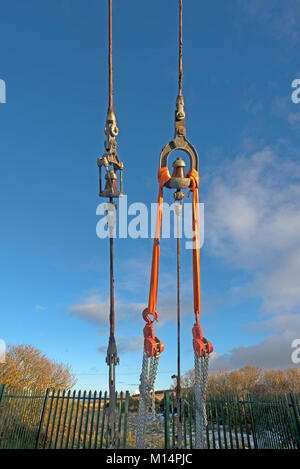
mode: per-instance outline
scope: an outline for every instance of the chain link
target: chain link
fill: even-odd
[[[145,437],[147,422],[148,415],[148,411],[151,402],[150,395],[152,391],[152,417],[155,422],[156,417],[155,410],[155,395],[154,384],[156,379],[158,366],[159,357],[154,356],[149,359],[146,353],[144,351],[143,357],[142,372],[140,376],[140,396],[138,416],[137,422],[136,437],[136,445],[138,449],[143,449],[145,446]],[[149,361],[150,359],[150,367],[149,365]]]
[[[195,354],[194,358],[195,362],[195,383],[194,388],[195,394],[196,416],[196,449],[204,449],[204,437],[206,429],[207,424],[206,403],[206,391],[207,385],[208,371],[209,357],[204,357],[198,358]]]

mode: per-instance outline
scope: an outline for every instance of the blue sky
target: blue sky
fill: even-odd
[[[184,1],[184,89],[187,135],[198,151],[200,160],[200,199],[205,205],[205,242],[201,251],[202,311],[203,331],[216,347],[211,370],[226,366],[231,369],[250,364],[274,368],[291,366],[291,342],[300,336],[300,285],[298,280],[300,265],[300,173],[299,150],[300,106],[291,101],[291,82],[300,76],[299,49],[300,1],[219,0],[196,2]],[[78,379],[77,388],[104,389],[108,386],[104,350],[107,344],[108,292],[108,240],[99,240],[96,235],[98,192],[97,156],[103,154],[104,128],[107,106],[107,2],[98,0],[6,1],[0,1],[0,79],[5,80],[8,101],[0,106],[1,206],[1,311],[0,338],[11,344],[27,343],[37,346],[51,358],[70,364]],[[156,200],[158,159],[161,148],[173,137],[173,119],[177,88],[177,1],[126,2],[114,0],[114,61],[115,109],[119,128],[118,153],[125,165],[124,188],[129,203],[138,201],[149,205]],[[121,239],[116,241],[116,296],[117,332],[121,362],[118,368],[118,388],[133,390],[138,387],[141,359],[142,309],[147,301],[152,247],[152,239]],[[167,348],[161,357],[157,388],[168,387],[176,367],[176,261],[174,240],[164,240],[162,244],[158,310],[162,321],[155,331]],[[186,250],[182,260],[183,305],[182,350],[183,372],[193,367],[191,332],[193,323],[191,253]]]

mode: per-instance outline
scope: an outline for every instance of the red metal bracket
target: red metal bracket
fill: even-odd
[[[147,323],[143,329],[144,337],[144,349],[148,357],[159,356],[164,350],[164,345],[155,335],[153,324],[153,322],[149,319],[147,307],[142,314],[144,319]],[[153,314],[153,316],[156,321],[158,321],[157,313]]]
[[[202,331],[199,320],[199,313],[196,313],[196,322],[193,327],[192,331],[193,335],[193,346],[195,355],[199,358],[200,357],[208,357],[208,356],[213,350],[213,345],[203,336]]]

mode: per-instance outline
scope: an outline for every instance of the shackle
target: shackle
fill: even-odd
[[[190,170],[193,169],[198,172],[199,164],[199,158],[196,150],[192,144],[188,140],[184,135],[179,135],[177,134],[162,150],[160,154],[159,161],[159,166],[160,168],[168,166],[168,160],[171,153],[176,150],[181,150],[187,154],[189,158],[190,162]],[[164,186],[171,189],[189,189],[191,181],[188,177],[182,178],[172,177]]]

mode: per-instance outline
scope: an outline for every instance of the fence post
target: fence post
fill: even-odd
[[[0,385],[0,403],[1,405],[2,397],[3,397],[5,388],[5,384],[1,384],[3,385]]]
[[[249,413],[250,415],[250,421],[252,433],[254,446],[254,449],[258,449],[258,445],[257,444],[255,426],[253,413],[251,397],[249,393],[247,395]]]
[[[1,443],[1,431],[2,427],[1,422],[1,417],[2,413],[1,408],[1,404],[4,394],[5,388],[5,384],[1,384],[3,385],[0,385],[0,448],[2,448]]]
[[[44,401],[42,413],[37,436],[36,440],[35,449],[38,449],[40,442],[42,431],[42,429],[46,412],[47,404],[50,391],[50,389],[47,389]]]
[[[172,448],[175,448],[175,405],[174,398],[174,394],[172,391],[171,398],[171,405],[172,423]],[[178,408],[177,411],[178,413]],[[177,430],[178,432],[178,429]]]
[[[1,384],[3,385],[0,385],[0,411],[1,409],[1,405],[2,399],[4,395],[5,388],[5,384]]]
[[[292,393],[289,393],[287,397],[287,401],[289,408],[292,408],[292,412],[290,412],[294,425],[293,424],[296,442],[298,449],[300,449],[300,426],[298,414],[298,410],[297,410],[294,398]]]
[[[192,426],[193,408],[193,400],[192,393],[189,393],[188,411],[189,429],[190,445],[190,449],[193,449],[193,439]],[[194,415],[194,420],[195,418],[195,413]]]
[[[165,417],[164,421],[165,425],[165,449],[170,449],[170,414],[169,416],[170,411],[169,396],[169,392],[167,391],[165,391],[164,396],[164,411]]]
[[[126,449],[127,439],[127,421],[128,415],[129,397],[129,391],[126,391],[125,405],[124,410],[124,419],[123,442],[123,449]]]

